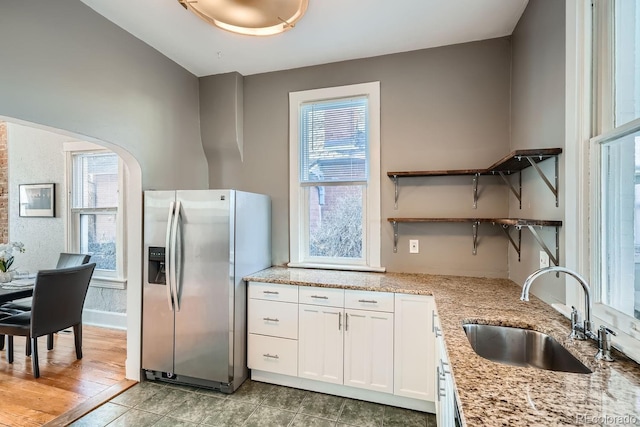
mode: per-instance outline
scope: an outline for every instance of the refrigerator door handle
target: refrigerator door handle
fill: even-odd
[[[181,202],[177,200],[175,207],[172,229],[173,229],[173,234],[171,244],[171,277],[173,297],[174,306],[176,312],[180,311],[178,284],[179,277],[178,266],[177,248],[179,237],[179,223],[181,212]],[[181,240],[180,245],[181,247]]]
[[[171,252],[170,245],[171,243],[172,221],[174,214],[175,201],[170,203],[168,218],[167,221],[166,237],[165,242],[165,277],[166,283],[165,283],[169,308],[172,312],[174,310],[173,305],[173,300],[171,280],[171,273],[173,269],[171,265]]]

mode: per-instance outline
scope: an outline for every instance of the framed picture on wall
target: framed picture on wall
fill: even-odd
[[[23,184],[19,185],[19,216],[24,217],[55,217],[55,184],[51,183],[43,184]]]

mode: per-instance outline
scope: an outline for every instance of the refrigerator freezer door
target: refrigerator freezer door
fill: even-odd
[[[174,372],[173,356],[174,336],[174,313],[171,307],[171,302],[168,298],[168,283],[150,283],[149,276],[149,247],[165,247],[167,240],[167,224],[170,208],[175,199],[175,191],[146,191],[144,198],[144,210],[145,214],[144,229],[144,259],[143,268],[144,274],[143,287],[142,330],[142,369],[166,372]]]
[[[180,308],[175,314],[175,373],[181,375],[225,383],[230,382],[230,346],[229,341],[230,319],[230,306],[232,307],[233,297],[230,284],[233,280],[233,231],[234,220],[231,207],[234,206],[234,192],[227,190],[197,190],[193,191],[177,191],[177,200],[182,204],[179,228],[179,255],[182,259],[182,265],[178,267],[177,290]]]

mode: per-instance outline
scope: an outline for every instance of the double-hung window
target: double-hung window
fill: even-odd
[[[96,262],[93,283],[105,287],[124,288],[123,262],[124,258],[122,204],[122,163],[117,154],[103,149],[77,150],[68,152],[69,178],[70,195],[69,200],[69,239],[68,244],[70,251],[91,254],[91,262]]]
[[[290,266],[318,266],[326,268],[368,270],[382,270],[380,266],[380,199],[379,82],[290,93]]]
[[[595,1],[593,45],[594,49],[594,96],[593,133],[595,137],[591,139],[591,191],[592,282],[595,287],[596,303],[594,313],[597,318],[611,325],[622,335],[622,339],[631,338],[630,343],[640,349],[633,339],[640,340],[640,3],[626,0]]]

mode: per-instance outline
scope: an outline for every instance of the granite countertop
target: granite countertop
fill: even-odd
[[[572,341],[567,338],[571,322],[550,306],[531,295],[531,302],[520,301],[521,286],[507,279],[498,279],[394,273],[369,273],[273,267],[248,276],[245,280],[273,283],[431,295],[435,297],[463,422],[467,426],[546,426],[594,424],[601,425],[640,425],[640,366],[617,351],[612,351],[615,363],[599,362],[593,359],[598,347],[594,341]],[[537,330],[553,337],[592,370],[592,374],[563,373],[532,368],[521,368],[493,362],[478,356],[472,349],[462,328],[462,323],[474,323],[520,327]]]

